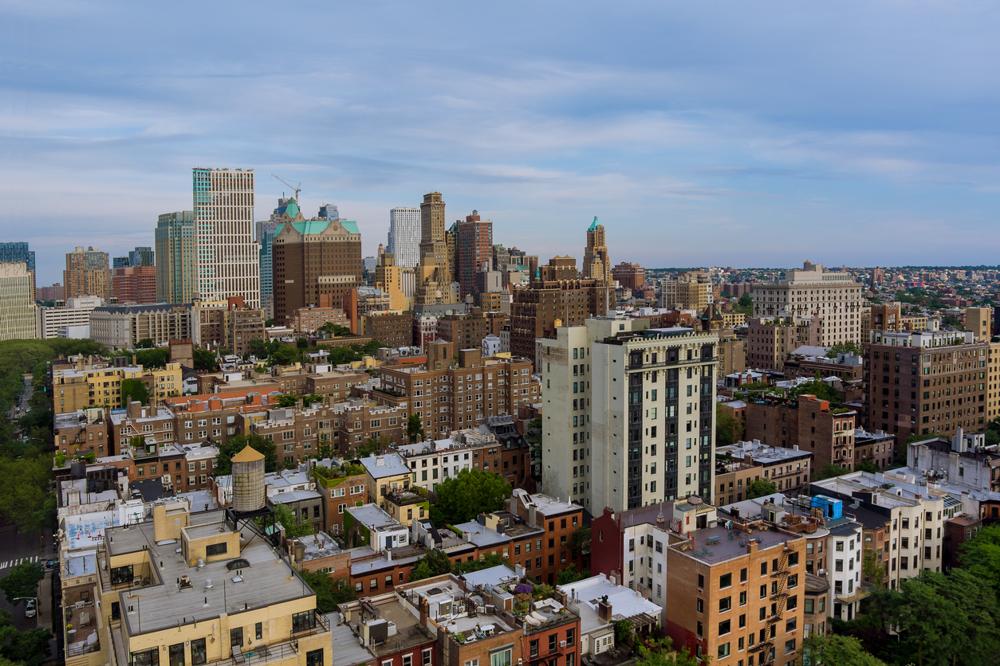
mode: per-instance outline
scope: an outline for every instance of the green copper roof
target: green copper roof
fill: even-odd
[[[318,219],[310,220],[296,221],[291,223],[297,232],[303,235],[311,235],[323,233],[331,224],[331,220]],[[337,220],[348,233],[355,234],[360,234],[357,221],[341,219]],[[274,234],[277,236],[282,232],[286,223],[282,223],[276,227]]]
[[[589,228],[588,227],[588,231],[595,231],[598,225],[598,218],[599,217],[595,216]]]
[[[294,220],[299,214],[300,210],[297,203],[294,199],[290,199],[285,207],[284,214],[290,218]]]

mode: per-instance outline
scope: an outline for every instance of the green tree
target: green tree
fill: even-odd
[[[27,455],[16,458],[0,457],[0,479],[5,479],[0,485],[0,515],[7,521],[17,526],[19,530],[27,532],[34,531],[53,524],[55,516],[55,495],[48,490],[51,476],[51,459],[44,453]]]
[[[155,345],[154,341],[150,338],[145,338],[138,341],[135,346],[135,349],[152,349]]]
[[[344,579],[334,579],[329,574],[322,572],[301,571],[300,574],[316,595],[317,610],[321,613],[329,613],[335,611],[338,605],[356,599],[356,594],[349,582]]]
[[[453,572],[462,574],[485,569],[496,566],[503,565],[512,568],[510,562],[497,553],[489,553],[483,557],[469,561],[456,563],[453,568]]]
[[[819,379],[816,379],[807,383],[801,385],[791,390],[790,395],[794,397],[802,395],[812,395],[821,400],[825,400],[834,403],[839,403],[843,401],[843,395],[827,383]]]
[[[556,581],[557,585],[566,585],[589,577],[589,572],[578,570],[574,564],[571,563],[559,571]]]
[[[478,514],[495,511],[501,508],[504,502],[511,494],[511,486],[503,477],[497,474],[476,469],[465,469],[455,476],[445,480],[437,485],[435,491],[436,498],[431,507],[431,518],[438,525],[464,522],[475,518]]]
[[[37,563],[23,563],[12,567],[4,578],[0,579],[0,587],[11,604],[15,603],[15,599],[29,597],[37,597],[39,583],[44,576],[44,569]]]
[[[716,435],[716,446],[723,446],[729,445],[739,441],[742,436],[742,429],[737,419],[726,409],[722,409],[716,404],[715,411]]]
[[[407,436],[410,443],[415,443],[423,440],[425,436],[420,414],[414,413],[407,418]]]
[[[673,648],[672,640],[668,637],[664,637],[657,639],[649,640],[638,646],[638,659],[635,666],[699,666],[699,660],[687,650],[678,651]]]
[[[208,349],[200,348],[196,348],[193,353],[193,357],[194,369],[202,371],[213,372],[218,369],[218,358],[215,352]]]
[[[275,446],[273,442],[259,435],[252,434],[232,436],[225,442],[217,444],[219,451],[215,464],[215,475],[231,474],[231,460],[234,455],[248,445],[265,456],[265,471],[270,472],[277,470],[277,458]]]
[[[303,519],[299,514],[283,504],[276,504],[273,509],[273,513],[275,522],[280,523],[284,528],[286,538],[291,539],[299,538],[313,534],[314,530],[311,522]]]
[[[816,473],[815,480],[821,480],[844,475],[850,473],[850,470],[846,467],[834,464],[827,464]]]
[[[805,641],[804,652],[812,666],[886,666],[884,662],[866,651],[859,640],[854,637],[831,634],[822,635],[814,634]]]
[[[762,478],[757,478],[748,487],[747,495],[748,499],[753,499],[771,494],[777,492],[777,485],[770,480]]]
[[[411,581],[420,580],[451,572],[451,562],[447,555],[444,551],[437,549],[430,549],[426,553],[417,563],[411,572],[410,577]]]
[[[636,636],[634,625],[630,620],[619,620],[614,623],[615,646],[630,647],[635,644]]]
[[[860,462],[855,465],[855,471],[862,471],[870,473],[875,473],[879,471],[877,466],[874,461],[870,459],[867,459]]]
[[[272,365],[291,365],[298,361],[300,357],[300,351],[294,345],[288,344],[280,344],[272,350],[269,356],[269,360]]]
[[[298,396],[291,394],[283,394],[278,397],[277,402],[277,406],[283,408],[295,407],[298,404],[299,398]]]
[[[571,535],[570,544],[571,551],[576,558],[584,560],[589,557],[591,550],[591,528],[581,526]]]
[[[136,350],[134,354],[136,362],[146,368],[164,368],[169,360],[169,353],[168,349],[151,348],[147,349]]]
[[[849,353],[857,355],[861,355],[863,351],[857,343],[848,341],[833,345],[827,348],[826,356],[829,358],[835,358],[842,353]]]
[[[130,378],[123,380],[121,384],[122,402],[126,405],[133,401],[137,401],[145,405],[149,405],[149,391],[145,384],[139,379]]]

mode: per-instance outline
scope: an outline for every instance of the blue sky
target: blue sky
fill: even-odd
[[[87,0],[0,0],[0,240],[28,240],[37,251],[41,284],[59,279],[64,253],[77,244],[92,244],[115,254],[151,240],[157,214],[191,207],[190,170],[194,165],[256,168],[258,216],[264,218],[284,188],[270,173],[303,184],[303,207],[310,212],[327,200],[360,223],[369,255],[385,237],[390,206],[418,204],[424,191],[443,191],[451,220],[477,209],[494,220],[495,240],[542,255],[581,254],[585,227],[598,214],[607,227],[612,260],[632,259],[650,266],[795,265],[805,257],[829,264],[1000,263],[997,214],[1000,209],[1000,39],[1000,4],[982,2],[522,2],[488,3],[446,2],[99,2]]]

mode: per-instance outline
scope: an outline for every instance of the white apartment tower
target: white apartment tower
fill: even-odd
[[[388,241],[387,252],[393,255],[396,265],[405,268],[412,268],[418,266],[420,259],[421,221],[421,213],[419,208],[398,207],[390,209],[390,226],[388,234]]]
[[[21,262],[0,263],[0,340],[33,339],[37,337],[35,304],[33,296],[34,284],[33,274],[22,261]]]
[[[603,508],[590,506],[592,486],[591,479],[592,470],[590,454],[591,438],[591,349],[595,340],[620,333],[648,328],[648,319],[601,317],[587,320],[584,326],[559,327],[556,339],[540,338],[536,340],[536,354],[542,379],[543,422],[542,427],[542,489],[549,496],[565,497],[584,506],[593,515],[600,515]]]
[[[752,290],[753,317],[791,317],[797,321],[814,317],[819,319],[819,345],[828,346],[846,342],[861,343],[862,286],[847,272],[827,272],[822,265],[805,262],[802,269],[789,270],[778,282],[755,285]]]
[[[242,297],[248,307],[260,308],[260,278],[259,245],[254,239],[254,171],[246,169],[234,169],[194,168],[193,173],[193,196],[196,250],[196,273],[197,297],[203,300],[222,300],[232,296]]]
[[[591,351],[591,447],[590,462],[592,474],[591,505],[596,513],[606,507],[619,511],[697,495],[707,502],[713,500],[715,435],[714,418],[718,337],[712,334],[677,327],[623,333],[594,342]]]

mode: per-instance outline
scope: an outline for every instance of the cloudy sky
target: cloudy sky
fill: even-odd
[[[613,261],[630,258],[651,266],[793,265],[805,258],[832,264],[1000,263],[1000,38],[1000,4],[980,2],[497,2],[133,2],[75,0],[0,0],[0,240],[28,240],[39,253],[40,284],[59,279],[64,253],[75,244],[92,244],[116,255],[137,244],[150,245],[157,213],[191,208],[191,166],[253,167],[257,173],[257,214],[264,219],[284,188],[271,173],[302,184],[303,207],[310,213],[327,200],[361,225],[368,254],[386,237],[389,207],[418,204],[424,191],[443,191],[452,220],[476,208],[494,220],[495,240],[543,255],[582,253],[584,230],[595,214],[606,224]]]

